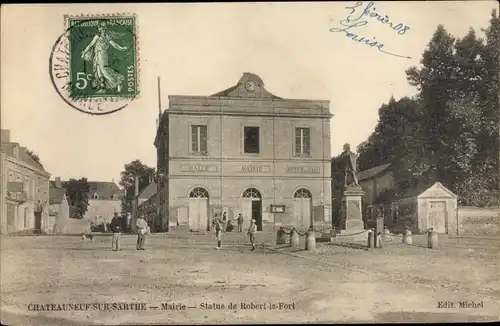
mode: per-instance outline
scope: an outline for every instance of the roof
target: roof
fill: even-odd
[[[441,184],[440,182],[436,182],[436,183],[426,190],[419,195],[418,194],[418,198],[457,198],[457,195],[452,192]]]
[[[272,94],[265,89],[263,80],[257,75],[249,72],[245,72],[236,85],[210,96],[213,97],[232,97],[255,98],[262,98],[281,99],[281,98]],[[252,81],[257,85],[254,91],[250,92],[245,89],[245,86],[248,81]]]
[[[12,142],[6,143],[1,142],[1,148],[3,152],[5,152],[8,156],[15,157],[14,154],[14,148],[18,147],[19,149],[19,159],[28,165],[44,171],[46,171],[45,170],[41,164],[32,159],[30,155],[28,155],[28,150],[26,147],[22,147],[17,143]]]
[[[63,201],[65,193],[65,189],[61,187],[62,188],[58,188],[54,186],[54,182],[52,181],[50,182],[49,191],[49,203],[52,204],[59,204]]]
[[[123,195],[123,193],[117,185],[117,184],[113,182],[93,181],[88,181],[88,183],[90,187],[89,196],[91,196],[95,193],[99,194],[99,199],[104,200],[109,200],[113,199],[113,195],[117,195],[120,199]]]
[[[386,170],[391,164],[389,163],[390,164],[386,164],[374,167],[363,171],[357,172],[358,180],[360,181],[362,180],[371,178]]]
[[[157,186],[155,182],[152,182],[147,186],[139,193],[138,198],[140,198],[149,199],[152,195],[156,194],[157,190]]]

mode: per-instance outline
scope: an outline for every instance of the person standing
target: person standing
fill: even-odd
[[[138,235],[136,249],[139,250],[146,250],[144,249],[144,245],[146,238],[146,234],[148,230],[148,225],[147,223],[142,216],[139,216],[139,217],[136,222],[137,232],[138,230]]]
[[[227,217],[226,212],[223,213],[222,224],[222,231],[225,232],[226,232],[227,224]]]
[[[238,228],[238,232],[242,233],[243,218],[242,213],[239,213],[237,220]]]
[[[111,221],[110,226],[111,232],[113,233],[112,240],[112,250],[114,251],[118,251],[120,246],[121,225],[121,220],[118,215],[118,213],[114,213],[114,216]]]
[[[254,251],[255,249],[255,234],[257,231],[256,220],[254,219],[252,219],[247,234],[250,238],[250,240],[252,247],[251,251]]]
[[[221,241],[222,225],[223,223],[216,213],[215,216],[212,222],[212,226],[213,226],[216,232],[217,246],[216,248],[217,250],[221,248]]]

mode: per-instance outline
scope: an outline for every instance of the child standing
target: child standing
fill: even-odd
[[[254,251],[255,249],[255,234],[257,230],[256,221],[255,219],[252,219],[247,234],[250,238],[250,240],[252,247],[251,251]]]

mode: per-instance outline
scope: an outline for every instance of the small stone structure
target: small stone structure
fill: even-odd
[[[437,181],[435,184],[417,196],[371,206],[369,214],[372,215],[378,210],[382,211],[384,218],[384,222],[391,231],[402,232],[405,228],[409,228],[414,233],[422,232],[432,227],[437,233],[446,234],[456,234],[457,226],[457,196]]]

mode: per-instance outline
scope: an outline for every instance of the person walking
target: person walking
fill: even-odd
[[[221,247],[221,241],[222,225],[223,223],[216,213],[215,216],[212,222],[212,226],[213,226],[216,232],[217,245],[216,249],[219,250]]]
[[[144,245],[146,238],[146,234],[148,231],[148,225],[147,223],[142,216],[139,216],[139,217],[136,222],[137,232],[138,230],[138,235],[136,249],[139,250],[146,250],[144,249]]]
[[[254,219],[252,219],[247,234],[250,238],[250,240],[252,247],[251,251],[254,251],[255,249],[255,234],[257,231],[256,220]]]
[[[242,233],[243,218],[242,213],[239,213],[237,220],[238,228],[238,232]]]
[[[111,232],[113,233],[112,240],[112,250],[117,252],[120,248],[120,244],[121,226],[121,220],[118,215],[118,213],[114,213],[114,216],[111,221],[110,226]]]
[[[223,213],[222,224],[222,231],[225,232],[226,232],[227,224],[227,217],[226,212]]]

